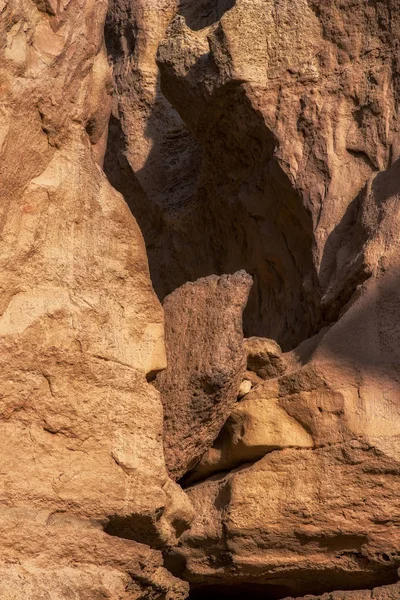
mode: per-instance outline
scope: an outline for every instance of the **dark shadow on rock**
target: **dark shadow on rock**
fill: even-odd
[[[161,68],[162,90],[194,132],[203,149],[202,163],[193,199],[180,228],[179,253],[186,256],[186,263],[191,280],[209,273],[232,273],[243,268],[253,276],[254,284],[244,316],[244,328],[246,336],[259,335],[277,339],[286,351],[318,330],[318,313],[319,291],[312,255],[313,231],[311,216],[304,206],[300,195],[294,189],[274,155],[277,142],[261,114],[253,107],[240,82],[231,82],[219,88],[208,102],[197,98],[191,80],[186,84],[167,77]],[[188,112],[188,106],[195,115],[193,122]]]
[[[178,14],[184,16],[187,24],[192,30],[199,30],[218,22],[220,20],[224,13],[231,9],[235,4],[237,0],[181,0],[180,2]]]
[[[112,186],[121,193],[137,221],[143,235],[148,250],[150,274],[156,293],[162,297],[162,291],[157,285],[158,279],[157,275],[158,267],[151,259],[151,248],[155,246],[156,242],[155,236],[162,231],[162,214],[156,205],[150,202],[126,157],[126,139],[119,120],[111,115],[109,126],[108,142],[104,162],[104,170]]]
[[[400,192],[400,158],[386,170],[372,174],[370,178],[354,200],[349,205],[339,224],[333,229],[326,242],[320,268],[320,280],[323,288],[327,290],[322,300],[322,317],[324,324],[330,324],[337,320],[341,311],[351,299],[357,288],[367,280],[372,274],[371,269],[365,258],[365,246],[377,235],[385,214],[385,204],[391,198],[395,198]]]
[[[190,106],[185,97],[184,82],[170,82],[164,77],[162,91],[159,81],[155,101],[148,119],[146,135],[153,143],[145,164],[135,172],[128,159],[127,132],[116,117],[111,118],[104,169],[112,185],[123,194],[142,231],[145,240],[153,285],[160,300],[186,282],[213,274],[231,274],[244,268],[253,278],[254,284],[244,316],[245,336],[259,335],[276,339],[286,351],[317,332],[320,326],[319,304],[320,294],[312,256],[313,230],[311,217],[304,206],[301,195],[296,192],[274,156],[276,141],[260,113],[255,110],[240,83],[234,82],[218,89],[210,101],[199,107],[201,118],[201,133],[190,131],[187,125],[183,105]],[[109,48],[109,55],[118,61],[120,55],[114,31]],[[134,80],[125,88],[134,87]],[[135,77],[134,72],[125,77]]]
[[[339,570],[324,571],[317,575],[315,571],[294,573],[291,578],[279,577],[272,579],[270,583],[260,584],[239,581],[235,584],[231,585],[192,586],[188,600],[242,600],[246,598],[253,600],[280,600],[286,598],[294,598],[306,595],[317,595],[332,592],[336,590],[346,591],[355,590],[369,590],[377,587],[394,584],[398,582],[397,568],[392,566],[387,567],[383,566],[375,571],[371,570],[369,574],[353,572],[343,572]]]

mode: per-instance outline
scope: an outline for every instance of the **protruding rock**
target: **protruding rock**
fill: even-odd
[[[146,381],[146,376],[166,366],[162,308],[152,289],[143,238],[122,196],[111,187],[100,167],[110,109],[109,71],[104,51],[103,34],[107,0],[53,1],[10,0],[0,3],[0,200],[0,471],[1,509],[0,594],[1,599],[122,598],[142,596],[143,589],[154,598],[164,597],[176,587],[178,597],[184,597],[187,587],[162,569],[161,547],[174,543],[194,514],[182,490],[168,479],[162,447],[163,412],[159,393]]]
[[[253,337],[245,339],[244,344],[245,350],[247,353],[247,369],[254,372],[260,377],[264,379],[272,378],[282,374],[286,370],[286,365],[283,357],[281,348],[276,341],[266,338]]]
[[[177,479],[192,468],[214,441],[236,402],[246,363],[243,347],[242,316],[252,282],[252,278],[243,271],[232,275],[212,276],[184,285],[168,296],[164,303],[168,368],[157,376],[156,387],[161,392],[164,408],[164,443],[167,466],[172,476]]]
[[[244,463],[257,461],[271,451],[289,447],[312,448],[314,444],[311,435],[298,422],[279,406],[277,385],[267,382],[249,394],[240,402],[236,404],[230,416],[213,446],[208,450],[194,470],[185,481],[189,483],[208,477],[213,473],[232,469]]]
[[[194,504],[197,515],[193,524],[174,551],[175,564],[186,565],[181,574],[195,586],[204,586],[203,597],[207,596],[207,586],[226,586],[234,591],[243,586],[243,595],[254,587],[263,591],[265,598],[296,597],[309,593],[320,594],[328,590],[371,588],[398,581],[397,570],[400,564],[400,530],[392,515],[400,512],[400,461],[394,457],[393,447],[399,448],[399,438],[386,447],[356,441],[318,449],[286,449],[268,454],[260,461],[227,474],[217,475],[188,489],[187,493]]]

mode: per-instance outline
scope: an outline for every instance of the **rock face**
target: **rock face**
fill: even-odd
[[[296,349],[285,356],[286,370],[262,374],[275,379],[250,393],[234,410],[220,436],[199,464],[197,479],[220,469],[238,468],[192,486],[187,493],[195,504],[197,519],[171,557],[177,572],[204,593],[243,594],[253,589],[276,598],[392,584],[398,579],[399,553],[396,494],[399,459],[399,376],[398,227],[399,163],[397,57],[400,10],[398,3],[291,1],[238,0],[216,23],[201,30],[178,15],[171,23],[157,53],[162,89],[202,148],[202,163],[193,200],[180,224],[180,231],[200,222],[189,241],[195,256],[207,257],[201,261],[228,271],[239,263],[253,275],[255,283],[245,317],[247,333],[272,337],[286,350]],[[308,437],[310,448],[294,448],[289,422],[294,422]],[[279,423],[286,435],[271,453],[275,432],[262,423],[276,411],[269,423]]]
[[[226,271],[237,262],[253,275],[255,283],[245,320],[248,333],[272,337],[288,350],[335,319],[354,291],[371,273],[369,262],[363,258],[361,248],[368,238],[365,231],[351,241],[358,249],[349,254],[347,238],[357,217],[362,190],[366,190],[378,171],[389,169],[398,159],[397,74],[397,35],[399,27],[399,14],[397,1],[372,3],[362,0],[351,3],[351,16],[347,15],[347,3],[297,0],[237,0],[234,7],[225,13],[217,25],[197,33],[179,16],[172,23],[158,53],[163,90],[203,148],[203,160],[197,188],[186,223],[205,223],[203,230],[198,226],[188,243],[196,248],[192,256],[205,256]]]
[[[400,584],[393,584],[395,585],[384,586],[370,590],[362,590],[342,592],[336,592],[316,597],[308,595],[305,597],[296,600],[397,600],[400,596]],[[295,600],[293,599],[287,598],[283,600]]]
[[[230,589],[234,598],[236,590],[259,592],[254,597],[281,598],[338,589],[365,589],[398,581],[397,569],[400,563],[399,547],[400,541],[397,517],[399,509],[399,484],[400,464],[398,460],[399,436],[386,444],[380,440],[368,443],[357,441],[316,449],[287,449],[270,453],[253,465],[248,465],[224,476],[216,476],[189,489],[188,494],[196,509],[196,520],[170,558],[172,564],[208,598],[215,589],[225,593]]]
[[[182,491],[167,477],[162,446],[162,406],[158,392],[146,381],[146,375],[166,366],[162,310],[151,287],[143,239],[122,197],[110,185],[101,169],[110,107],[110,71],[105,58],[103,32],[107,1],[80,0],[37,2],[29,0],[0,1],[0,79],[1,83],[0,162],[1,231],[0,242],[1,279],[0,353],[1,537],[0,596],[5,599],[138,598],[145,592],[159,599],[171,593],[184,599],[188,585],[173,578],[162,566],[161,547],[173,543],[192,518],[191,506]]]
[[[211,276],[183,286],[166,298],[164,302],[166,341],[168,367],[157,377],[156,386],[161,393],[164,409],[164,442],[166,463],[172,477],[178,479],[194,466],[212,444],[235,405],[246,365],[243,343],[242,315],[252,283],[251,278],[243,271],[230,276]]]
[[[398,600],[400,556],[400,393],[399,209],[400,185],[399,66],[400,0],[41,0],[0,0],[0,472],[0,598],[6,600],[177,600],[192,599],[233,598],[341,600]],[[246,364],[241,321],[251,283],[243,268],[254,279],[244,316]],[[173,481],[185,474],[186,491]]]

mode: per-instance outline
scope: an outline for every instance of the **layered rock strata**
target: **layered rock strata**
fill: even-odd
[[[160,549],[173,543],[192,518],[192,508],[182,491],[167,477],[162,446],[162,406],[158,392],[146,381],[146,375],[166,367],[162,310],[151,287],[144,243],[137,224],[121,196],[110,186],[100,166],[104,152],[110,106],[110,71],[106,60],[103,31],[108,2],[87,0],[36,2],[29,0],[0,1],[0,80],[1,84],[0,161],[1,230],[0,243],[1,278],[0,291],[0,359],[1,533],[2,539],[0,596],[5,599],[137,598],[150,591],[153,597],[185,597],[188,585],[173,578],[163,567]]]

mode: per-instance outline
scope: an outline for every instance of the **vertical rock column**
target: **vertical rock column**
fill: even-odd
[[[155,598],[172,589],[175,598],[185,597],[186,587],[161,568],[161,555],[157,549],[176,540],[176,523],[184,530],[191,518],[190,506],[182,491],[167,478],[162,447],[162,407],[158,393],[146,380],[146,375],[166,367],[162,310],[152,290],[143,240],[135,221],[121,196],[111,187],[101,169],[110,105],[110,78],[103,48],[103,31],[107,2],[103,0],[6,0],[0,2],[0,365],[0,524],[1,540],[0,598],[87,598],[136,598],[143,586],[154,587]]]

